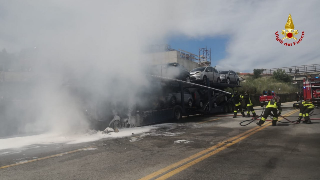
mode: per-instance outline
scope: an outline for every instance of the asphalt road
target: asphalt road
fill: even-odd
[[[270,126],[270,122],[266,122],[261,128],[253,122],[247,126],[239,126],[240,122],[250,118],[232,118],[231,114],[217,116],[196,116],[184,118],[180,122],[158,125],[159,128],[148,133],[134,134],[130,137],[114,139],[106,139],[93,142],[72,145],[60,144],[55,144],[33,148],[11,150],[5,154],[0,154],[0,179],[114,179],[122,180],[131,179],[179,179],[183,180],[190,179],[320,179],[320,120],[313,120],[313,124],[294,124],[282,118],[277,126]],[[283,116],[291,116],[286,118],[292,121],[297,119],[298,111],[291,108],[293,103],[285,103],[284,107]],[[320,118],[320,109],[315,109],[312,118]],[[256,106],[257,114],[261,114],[261,108]]]

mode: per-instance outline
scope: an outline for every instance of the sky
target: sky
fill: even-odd
[[[320,1],[316,0],[301,1],[297,0],[248,0],[244,1],[236,0],[153,0],[120,1],[108,0],[27,0],[0,0],[0,49],[4,48],[10,53],[17,53],[24,49],[36,48],[33,64],[34,71],[37,82],[32,94],[37,98],[32,107],[36,109],[37,115],[33,118],[25,118],[24,125],[12,124],[26,131],[32,129],[61,131],[66,132],[73,130],[86,129],[88,125],[88,119],[83,110],[98,110],[93,107],[102,101],[123,102],[127,104],[134,104],[142,98],[136,98],[140,92],[151,86],[143,74],[150,61],[144,53],[146,48],[158,44],[170,44],[172,48],[186,50],[197,54],[199,47],[207,47],[212,49],[212,59],[218,70],[231,69],[237,72],[251,72],[256,68],[270,68],[319,63],[320,51],[320,42],[317,37],[320,26]],[[287,21],[290,12],[295,27],[300,33],[296,35],[299,39],[304,30],[305,36],[300,44],[290,47],[285,46],[276,41],[275,32],[283,30]],[[62,90],[61,86],[67,79],[78,78],[77,83],[91,101],[87,107],[83,107],[84,103],[75,97],[75,93],[66,92]],[[6,116],[16,120],[26,116],[13,108]],[[21,104],[11,104],[17,108],[23,109]],[[16,89],[23,94],[26,88]],[[102,109],[100,113],[104,113],[107,109]],[[101,114],[101,118],[107,117]]]
[[[211,49],[211,62],[212,66],[215,66],[215,64],[226,57],[226,49],[228,41],[227,37],[220,36],[222,37],[210,38],[211,37],[195,39],[186,37],[171,37],[169,40],[168,44],[169,44],[171,48],[178,50],[180,49],[194,54],[199,55],[199,48],[204,48]]]
[[[317,50],[320,46],[320,41],[315,38],[315,29],[319,29],[319,11],[315,8],[320,5],[318,1],[210,1],[200,1],[203,3],[196,4],[192,12],[187,10],[186,17],[178,20],[177,25],[182,32],[169,37],[167,42],[174,48],[181,49],[185,48],[188,52],[197,53],[199,48],[207,46],[212,49],[212,56],[213,64],[217,64],[221,68],[245,72],[251,72],[255,68],[269,68],[286,67],[295,65],[310,64],[318,64],[320,61],[320,54]],[[291,47],[287,47],[276,41],[275,32],[278,31],[282,39],[281,30],[283,30],[288,18],[289,12],[292,16],[292,20],[299,34],[295,36],[299,39],[303,30],[305,34],[305,36],[300,44]],[[284,42],[293,42],[291,39]]]

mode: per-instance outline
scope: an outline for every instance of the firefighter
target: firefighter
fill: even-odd
[[[240,111],[243,117],[245,117],[243,109],[241,105],[241,101],[243,97],[242,95],[237,92],[239,91],[235,91],[233,95],[232,95],[235,106],[234,109],[234,114],[233,118],[236,118],[237,116],[238,109]]]
[[[304,123],[311,124],[311,119],[310,121],[309,113],[314,109],[314,105],[312,103],[310,99],[309,99],[305,101],[301,101],[299,107],[300,107],[300,111],[299,116],[297,123],[300,123],[302,118],[303,117],[305,121],[304,122]]]
[[[246,105],[247,113],[247,117],[250,117],[250,110],[252,113],[254,118],[255,116],[256,118],[256,114],[253,108],[253,106],[250,96],[247,91],[246,91],[243,97],[245,105]]]
[[[276,126],[276,124],[278,120],[278,116],[281,115],[282,108],[281,107],[280,98],[276,96],[274,96],[268,103],[264,112],[261,119],[257,124],[257,125],[261,126],[265,121],[269,115],[273,114],[272,122],[272,126]],[[279,110],[279,113],[277,113],[277,110]]]

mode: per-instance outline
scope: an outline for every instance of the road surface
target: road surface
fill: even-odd
[[[297,119],[298,111],[292,108],[292,103],[285,103],[282,114],[289,120],[281,118],[277,126],[270,126],[270,120],[260,127],[256,125],[256,121],[246,126],[240,126],[239,123],[250,118],[232,118],[231,114],[208,116],[195,116],[184,118],[179,122],[175,122],[157,125],[157,128],[145,133],[132,135],[124,138],[104,139],[92,142],[73,144],[66,144],[34,145],[24,148],[0,150],[0,179],[69,179],[115,179],[119,180],[144,179],[177,179],[181,180],[196,179],[320,179],[320,120],[312,120],[313,124],[296,124],[289,122]],[[311,119],[320,119],[320,109],[315,109]],[[261,107],[256,107],[257,114],[261,114]]]

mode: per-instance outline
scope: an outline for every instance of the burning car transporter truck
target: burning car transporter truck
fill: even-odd
[[[232,93],[225,91],[226,88],[231,88],[240,87],[237,85],[229,84],[213,83],[207,82],[206,85],[200,84],[204,82],[196,83],[188,82],[180,80],[161,77],[153,76],[153,82],[161,83],[161,87],[162,87],[164,91],[160,98],[155,98],[162,102],[159,107],[151,110],[144,108],[136,108],[137,112],[142,119],[140,124],[143,125],[154,124],[164,122],[168,122],[168,120],[180,120],[183,116],[187,116],[197,114],[229,113],[233,111]],[[172,101],[171,93],[175,93],[175,95],[179,101]],[[193,99],[190,102],[190,97]]]
[[[147,78],[151,86],[141,90],[136,96],[137,101],[134,106],[129,107],[128,103],[124,102],[100,102],[90,103],[90,97],[89,100],[88,107],[84,107],[87,117],[91,123],[91,127],[98,130],[103,130],[107,127],[130,127],[147,125],[180,120],[184,116],[199,114],[228,113],[233,111],[232,93],[225,91],[226,88],[234,88],[240,86],[231,84],[211,83],[209,81],[206,83],[200,82],[196,83],[156,76],[148,76]],[[85,96],[82,96],[86,99],[89,99]],[[95,104],[93,108],[91,104]]]

